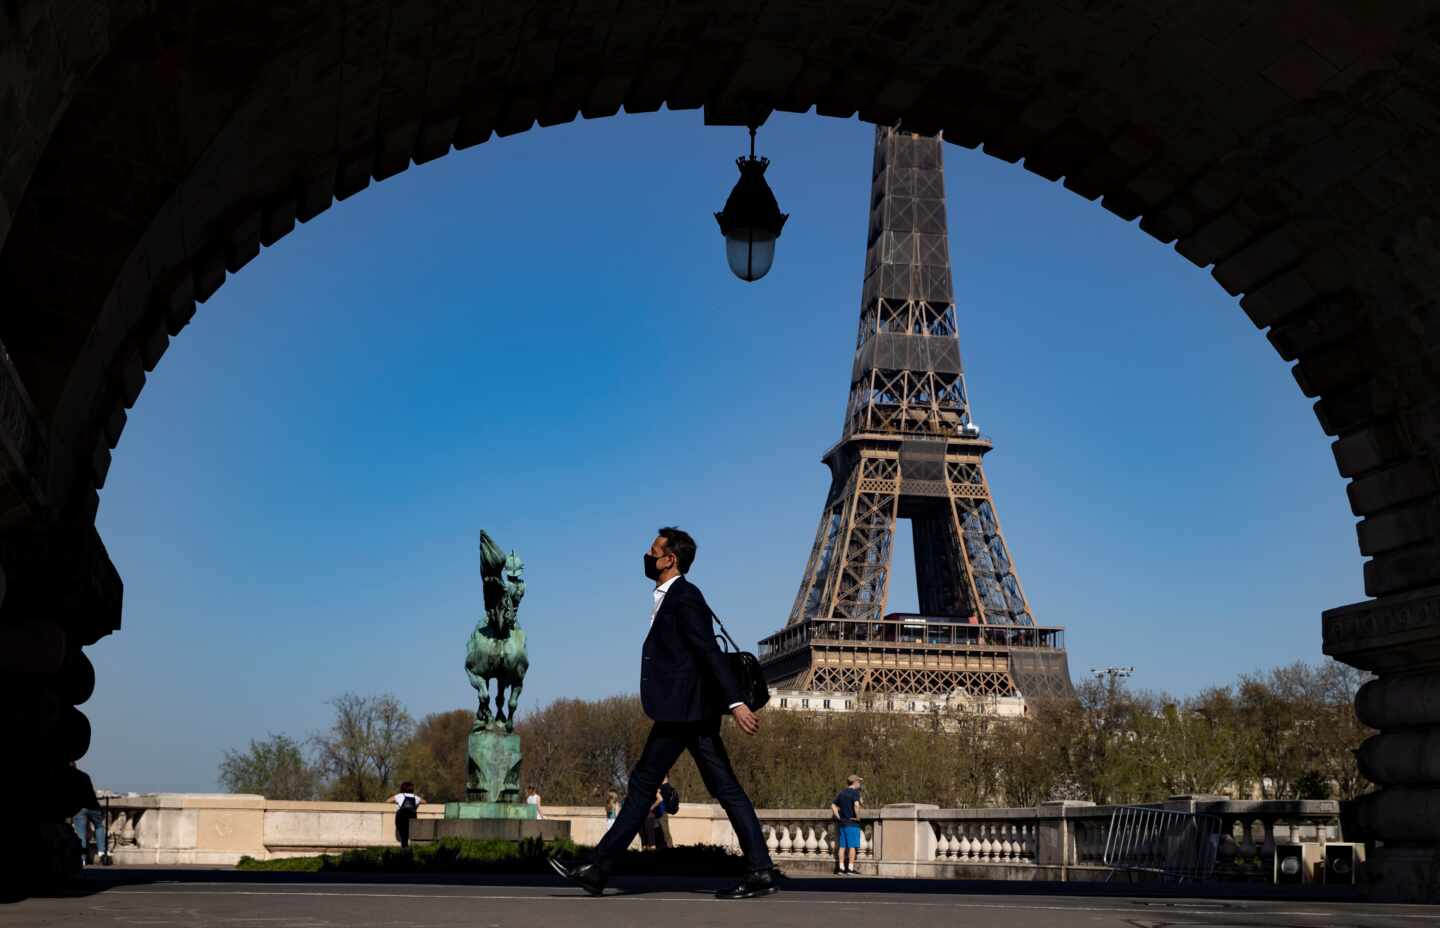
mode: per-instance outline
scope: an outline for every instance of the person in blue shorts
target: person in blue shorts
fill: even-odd
[[[831,811],[837,822],[837,874],[853,875],[858,873],[855,867],[861,840],[860,816],[864,810],[861,795],[863,780],[859,775],[852,774],[847,779],[847,787],[839,792],[831,804]]]

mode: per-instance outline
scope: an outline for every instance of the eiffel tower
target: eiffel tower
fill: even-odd
[[[1062,628],[1037,625],[1012,562],[982,468],[982,457],[994,447],[972,420],[962,368],[947,237],[941,139],[877,126],[860,321],[842,437],[823,457],[833,478],[801,585],[786,627],[761,641],[760,659],[772,691],[846,697],[892,709],[900,696],[1006,701],[1013,711],[1023,711],[1023,698],[1072,694]],[[897,518],[911,521],[920,614],[885,614]]]

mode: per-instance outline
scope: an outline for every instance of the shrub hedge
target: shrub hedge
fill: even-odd
[[[550,856],[572,857],[590,849],[566,840],[546,842],[534,837],[517,842],[501,840],[482,841],[458,838],[445,838],[436,843],[415,845],[409,848],[379,847],[352,849],[336,855],[267,860],[244,857],[237,863],[238,870],[276,872],[466,873],[551,873],[546,859]],[[744,858],[718,845],[695,845],[649,852],[627,851],[615,867],[616,874],[727,876],[744,872]]]

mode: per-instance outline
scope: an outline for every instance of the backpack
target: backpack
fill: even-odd
[[[666,814],[672,815],[678,812],[680,805],[678,790],[671,786],[664,796],[664,809]]]
[[[402,798],[402,802],[397,811],[401,816],[412,817],[417,815],[417,801],[415,795],[406,795]]]

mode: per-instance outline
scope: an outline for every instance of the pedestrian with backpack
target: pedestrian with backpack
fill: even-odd
[[[662,800],[662,807],[663,814],[658,820],[658,825],[664,836],[667,846],[675,847],[668,823],[669,817],[675,814],[679,811],[680,802],[678,790],[671,783],[667,774],[659,788],[659,793]]]
[[[414,792],[414,784],[410,781],[406,781],[401,784],[398,792],[386,800],[396,804],[395,823],[396,836],[402,848],[408,848],[409,841],[410,823],[418,816],[418,806],[425,801]]]
[[[679,811],[679,792],[671,785],[667,773],[658,789],[655,801],[650,810],[650,814],[642,828],[642,846],[646,849],[658,848],[667,849],[675,846],[668,824],[668,817]]]

